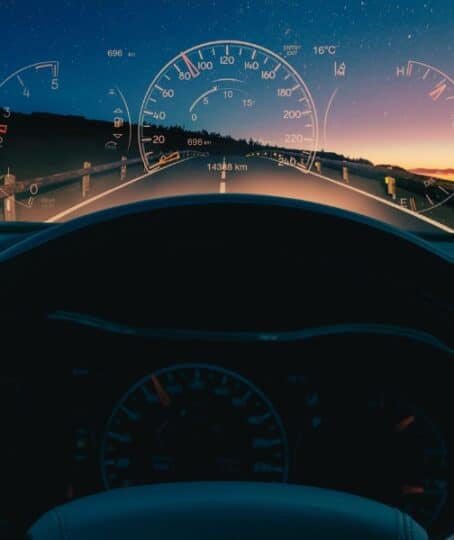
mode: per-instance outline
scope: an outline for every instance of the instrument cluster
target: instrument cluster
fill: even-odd
[[[436,535],[449,532],[452,482],[451,450],[454,439],[450,417],[449,379],[451,375],[450,356],[426,343],[383,335],[374,337],[374,350],[362,350],[363,335],[311,339],[285,344],[204,344],[136,343],[128,339],[115,345],[115,352],[107,347],[104,359],[90,361],[90,354],[70,366],[61,366],[57,371],[40,368],[3,382],[5,399],[14,404],[6,418],[16,426],[5,452],[17,497],[25,490],[34,511],[106,489],[162,482],[209,480],[235,480],[298,483],[349,492],[401,508]],[[38,496],[42,482],[46,482],[49,501]],[[421,361],[430,354],[431,377]],[[391,361],[395,355],[403,360],[397,363]]]

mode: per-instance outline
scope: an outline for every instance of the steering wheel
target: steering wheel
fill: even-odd
[[[210,540],[237,540],[241,539],[280,540],[427,540],[427,534],[413,519],[398,510],[370,500],[343,493],[316,488],[293,485],[233,482],[195,482],[157,485],[119,489],[87,497],[53,509],[38,520],[29,531],[29,540]]]

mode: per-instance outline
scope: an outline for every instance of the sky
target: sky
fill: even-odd
[[[47,60],[57,60],[60,64],[58,93],[35,92],[27,107],[32,110],[81,115],[91,118],[110,119],[111,103],[105,99],[109,88],[118,86],[129,104],[132,122],[137,122],[143,99],[152,79],[167,62],[181,51],[207,41],[223,39],[243,40],[263,46],[285,57],[288,46],[297,45],[297,55],[286,58],[305,82],[314,100],[319,122],[318,147],[323,149],[369,159],[376,163],[391,163],[409,168],[454,168],[454,101],[448,99],[454,92],[454,2],[447,0],[198,0],[99,1],[45,0],[40,2],[0,0],[2,27],[2,49],[0,57],[0,80],[24,66]],[[262,120],[259,127],[264,139],[271,138],[277,120],[271,115],[269,125]],[[410,77],[397,76],[397,68],[408,67],[408,60],[416,61]],[[17,91],[10,83],[0,88],[0,99]],[[336,46],[335,54],[317,54],[324,45]],[[122,58],[107,57],[110,49],[122,49]],[[346,65],[345,76],[335,76],[335,66]],[[439,83],[446,86],[441,95],[431,94]],[[434,67],[425,78],[427,66]]]

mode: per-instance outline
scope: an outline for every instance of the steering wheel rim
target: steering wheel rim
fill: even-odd
[[[118,489],[90,496],[53,509],[37,521],[29,530],[28,540],[37,540],[129,540],[187,540],[232,540],[242,538],[266,540],[375,540],[427,540],[427,534],[413,519],[398,510],[370,500],[344,493],[299,485],[234,482],[196,482],[189,483],[164,484]]]

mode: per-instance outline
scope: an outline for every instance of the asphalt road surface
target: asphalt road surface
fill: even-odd
[[[264,194],[295,198],[337,207],[368,216],[414,233],[431,233],[440,232],[440,228],[429,219],[422,219],[411,212],[402,209],[385,196],[376,194],[376,186],[367,193],[351,185],[312,173],[306,174],[297,168],[281,165],[272,160],[258,157],[228,156],[212,156],[201,158],[192,158],[178,162],[171,163],[146,175],[142,174],[127,181],[90,194],[89,198],[82,200],[77,189],[77,198],[65,194],[69,193],[68,188],[62,188],[54,193],[56,203],[52,210],[46,210],[47,221],[63,221],[110,207],[152,198],[188,194],[211,193],[243,193]],[[92,183],[96,185],[97,179],[93,176]],[[47,193],[48,198],[52,197],[52,193]]]

